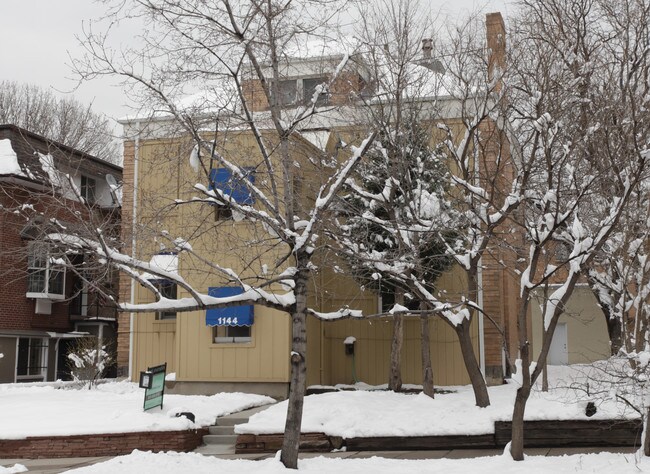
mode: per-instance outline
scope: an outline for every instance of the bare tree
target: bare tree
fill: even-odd
[[[463,357],[479,406],[489,406],[487,387],[474,352],[470,330],[476,315],[490,319],[503,336],[500,321],[486,312],[481,302],[481,271],[489,266],[500,267],[512,263],[506,253],[510,243],[503,236],[506,221],[522,202],[522,179],[514,180],[513,163],[505,130],[498,120],[503,108],[503,89],[501,81],[505,64],[505,32],[500,14],[488,16],[488,49],[483,24],[473,19],[449,29],[448,40],[436,45],[424,36],[404,4],[391,7],[402,15],[384,14],[372,44],[369,63],[376,71],[378,93],[366,107],[370,120],[383,134],[385,168],[392,160],[387,159],[394,153],[396,158],[384,173],[398,180],[381,182],[381,173],[374,179],[379,179],[374,192],[356,184],[357,194],[368,202],[369,209],[389,208],[382,220],[372,213],[368,226],[382,227],[384,232],[397,237],[390,250],[395,257],[373,255],[376,245],[355,246],[353,238],[348,242],[349,254],[364,260],[379,276],[389,266],[384,259],[394,263],[389,276],[399,281],[397,287],[411,298],[425,303],[421,310],[437,314],[452,327],[458,336]],[[443,152],[454,171],[447,177],[455,187],[444,192],[440,202],[453,202],[445,213],[458,215],[447,223],[422,219],[422,196],[413,200],[415,208],[398,219],[395,210],[396,202],[409,192],[403,187],[422,192],[422,182],[408,179],[409,175],[399,168],[400,160],[406,163],[404,150],[418,148],[403,138],[411,135],[405,131],[417,129],[416,123],[425,128],[431,125],[439,127],[430,140],[441,145],[426,161],[430,167]],[[441,299],[431,287],[423,286],[415,275],[422,272],[433,271],[432,267],[414,270],[416,266],[431,265],[427,257],[432,242],[444,243],[453,233],[443,231],[447,224],[459,231],[453,241],[446,243],[447,257],[453,259],[467,274],[468,289],[455,300]],[[397,311],[394,335],[399,335],[401,315]],[[402,240],[401,234],[420,237]],[[406,267],[406,254],[414,261]],[[399,347],[399,342],[394,339],[393,347]],[[399,364],[393,356],[393,367]]]
[[[638,10],[641,3],[622,1],[611,11],[636,10],[625,22],[608,11],[612,3],[587,0],[568,1],[523,1],[507,81],[512,87],[508,92],[508,116],[520,159],[518,173],[526,177],[525,204],[519,213],[512,215],[512,225],[525,230],[525,243],[519,254],[521,277],[521,294],[517,319],[519,348],[518,377],[521,382],[514,405],[511,453],[515,460],[523,460],[523,421],[526,403],[535,382],[544,368],[555,328],[576,284],[584,275],[609,238],[616,230],[647,164],[647,133],[643,124],[647,119],[638,107],[646,100],[647,54],[646,35],[629,35],[636,28],[647,29],[647,24],[635,23],[647,6]],[[552,281],[556,284],[546,303],[541,351],[536,363],[531,363],[528,317],[533,292]],[[630,140],[623,151],[613,130],[621,126]],[[635,62],[628,61],[620,51],[636,51]],[[610,112],[623,104],[623,108],[612,116]],[[567,252],[558,252],[558,246],[566,248]]]
[[[648,339],[647,333],[648,327],[650,283],[650,264],[648,243],[650,239],[650,209],[647,204],[649,199],[647,185],[641,182],[631,197],[629,207],[621,217],[621,223],[617,231],[613,232],[595,259],[587,275],[588,281],[597,300],[605,315],[610,341],[611,356],[616,356],[622,351],[627,354],[637,353],[645,350]]]
[[[444,157],[430,148],[432,128],[424,109],[432,103],[425,99],[437,93],[439,74],[433,67],[431,32],[426,30],[430,24],[417,1],[404,1],[376,4],[363,10],[360,37],[363,62],[370,71],[370,91],[362,91],[356,114],[361,127],[379,131],[377,143],[365,164],[359,168],[349,186],[351,194],[345,201],[343,225],[333,228],[332,236],[354,273],[364,286],[380,293],[384,307],[397,303],[403,308],[419,309],[418,299],[407,282],[412,271],[418,280],[425,279],[430,286],[449,263],[438,235],[441,230],[434,216],[439,209],[434,210],[446,178]],[[401,352],[403,341],[403,311],[393,311],[393,333],[388,387],[399,392],[401,386]],[[425,393],[433,397],[433,378],[429,348],[429,323],[424,302],[421,320],[423,383]],[[427,55],[421,54],[424,39]]]
[[[13,124],[50,139],[112,163],[119,164],[121,160],[120,148],[114,133],[113,127],[108,118],[92,110],[92,105],[84,105],[72,98],[59,98],[50,91],[31,85],[8,81],[0,81],[0,124]]]
[[[154,218],[147,230],[168,248],[176,250],[205,271],[241,288],[242,294],[231,297],[214,297],[189,284],[190,280],[109,246],[100,235],[95,241],[62,238],[62,243],[75,243],[94,252],[151,291],[158,302],[147,304],[123,304],[121,309],[135,313],[159,310],[187,311],[247,304],[263,305],[291,314],[290,392],[281,460],[287,467],[296,469],[306,374],[306,315],[329,319],[360,315],[346,308],[327,315],[319,313],[307,306],[307,288],[314,270],[312,259],[318,247],[321,222],[342,186],[372,142],[373,132],[357,147],[351,147],[341,163],[324,155],[314,147],[306,146],[297,134],[303,124],[329,106],[321,106],[322,96],[334,96],[334,84],[348,64],[349,54],[340,54],[327,70],[329,75],[303,102],[282,93],[281,82],[285,68],[310,38],[328,38],[347,2],[338,0],[320,2],[316,10],[311,2],[250,1],[244,2],[225,0],[216,3],[143,0],[117,3],[109,20],[143,17],[153,27],[138,51],[122,51],[118,57],[108,48],[106,34],[86,33],[87,56],[75,64],[82,79],[105,74],[121,77],[133,87],[144,107],[165,120],[171,133],[182,133],[195,146],[189,158],[200,183],[186,190],[184,197],[165,206],[161,200],[151,202],[160,210],[194,205],[199,215],[208,205],[246,225],[243,259],[234,267],[214,259],[213,253],[203,253],[191,245],[192,239],[199,240],[208,232],[224,231],[223,221],[174,234],[165,233],[159,217]],[[190,297],[169,301],[139,272],[161,276],[179,285]],[[247,162],[228,148],[244,130],[253,145]],[[210,172],[218,167],[227,171],[229,182],[219,184]],[[313,192],[302,177],[310,173],[320,179]],[[192,101],[181,104],[179,97],[197,91]],[[237,197],[237,189],[246,191],[247,199]],[[286,108],[288,98],[294,107]]]

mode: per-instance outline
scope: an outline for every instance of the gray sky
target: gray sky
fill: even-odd
[[[71,72],[69,55],[78,56],[82,50],[75,35],[81,35],[83,22],[101,17],[105,10],[104,5],[88,0],[8,0],[3,2],[0,24],[0,72],[0,80],[9,80],[35,84],[61,94],[72,94],[79,102],[92,103],[95,111],[104,113],[114,118],[128,114],[127,100],[120,86],[106,79],[95,80],[81,85],[75,91],[76,83]],[[424,6],[429,2],[433,11],[438,9],[452,19],[465,12],[479,7],[483,12],[501,11],[506,17],[511,0],[486,0],[482,1],[468,0],[420,0]],[[126,33],[117,40],[127,43],[135,32]]]

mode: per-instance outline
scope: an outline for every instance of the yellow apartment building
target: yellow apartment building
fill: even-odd
[[[238,292],[211,270],[209,262],[236,269],[248,278],[265,269],[256,255],[264,254],[267,259],[281,256],[281,250],[268,240],[254,238],[259,229],[210,204],[179,205],[197,195],[195,184],[206,178],[191,166],[189,158],[193,145],[189,137],[174,130],[168,117],[122,120],[127,138],[124,143],[124,194],[122,216],[125,251],[141,260],[150,261],[167,271],[179,273],[197,291],[217,296],[229,296]],[[260,305],[253,305],[204,311],[143,313],[120,313],[118,333],[118,366],[121,373],[136,381],[139,371],[165,362],[176,379],[168,382],[168,389],[181,393],[209,394],[224,390],[263,393],[279,398],[287,397],[290,376],[291,324],[289,315]],[[363,382],[374,385],[388,382],[392,328],[391,318],[353,319],[326,321],[308,318],[307,385],[330,385]],[[494,252],[485,257],[480,285],[482,306],[504,330],[508,347],[516,348],[516,306],[520,283],[513,271],[512,257]],[[310,281],[309,296],[310,306],[320,312],[334,311],[345,305],[368,314],[381,313],[380,296],[363,288],[345,273],[335,272],[329,253],[322,253],[314,260],[319,269]],[[325,176],[306,159],[311,156],[334,155],[342,137],[354,135],[354,128],[332,119],[327,127],[320,125],[290,136],[290,155],[295,158],[298,179],[291,186],[309,187],[320,184]],[[458,385],[469,383],[455,332],[439,318],[432,318],[430,328],[431,352],[435,385]],[[471,328],[473,347],[487,381],[500,384],[507,369],[501,332],[478,316]],[[233,127],[219,143],[219,153],[243,167],[253,167],[261,160],[251,132]],[[405,384],[421,384],[420,318],[405,318],[402,377]],[[306,95],[318,81],[320,74],[306,60],[287,73],[287,84]],[[488,45],[501,61],[505,53],[505,28],[500,14],[489,14],[487,22]],[[126,276],[120,280],[120,297],[123,302],[144,303],[153,301],[152,293]],[[464,271],[453,267],[438,280],[437,286],[452,296],[466,293],[467,283]],[[210,256],[204,260],[184,254],[176,255],[167,235],[190,241],[195,255]],[[260,113],[269,107],[253,80],[244,89]],[[171,288],[165,280],[155,281],[162,294],[171,298],[188,296],[179,288]],[[346,87],[362,87],[366,80],[362,72],[345,72]],[[344,100],[348,95],[341,85],[333,85],[331,103],[345,107]],[[446,123],[452,127],[461,126],[450,98]],[[494,123],[484,124],[486,134],[503,140]],[[504,143],[484,147],[486,163]],[[225,179],[219,167],[209,170],[215,184]],[[349,354],[343,341],[354,339],[354,354]],[[244,189],[238,199],[250,199]],[[339,111],[336,119],[346,115]],[[273,141],[271,133],[265,139]]]

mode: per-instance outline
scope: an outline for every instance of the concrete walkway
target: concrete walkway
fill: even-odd
[[[355,459],[367,458],[375,456],[396,459],[457,459],[499,455],[502,454],[502,450],[486,449],[456,449],[452,450],[418,451],[364,451],[321,453],[300,453],[300,459],[322,456],[330,458]],[[17,463],[25,465],[29,469],[29,473],[54,474],[108,460],[110,457],[41,459],[36,460],[16,459],[0,459],[0,466],[8,467]],[[618,453],[634,453],[637,448],[532,448],[526,450],[526,455],[541,456],[559,456],[571,454],[609,452]],[[226,459],[241,459],[258,460],[273,457],[275,454],[268,453],[264,454],[215,454],[210,456]]]
[[[109,460],[112,457],[85,457],[83,458],[64,458],[27,460],[29,459],[0,459],[0,466],[5,467],[10,467],[16,464],[22,464],[27,468],[29,473],[43,473],[52,474],[64,472],[68,470],[82,467]]]

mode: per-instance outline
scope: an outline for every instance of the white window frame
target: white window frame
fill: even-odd
[[[31,242],[29,246],[28,263],[27,290],[26,298],[43,298],[51,300],[61,300],[65,299],[66,274],[66,266],[54,263],[51,256],[51,245],[43,242]],[[62,273],[61,289],[61,293],[55,293],[51,291],[50,284],[50,280],[51,274],[56,271]],[[40,273],[44,274],[44,285],[41,291],[30,291],[32,282],[32,274]]]
[[[85,175],[81,175],[80,182],[80,194],[87,204],[92,205],[97,202],[97,181],[95,178]],[[88,191],[92,190],[92,192]]]

